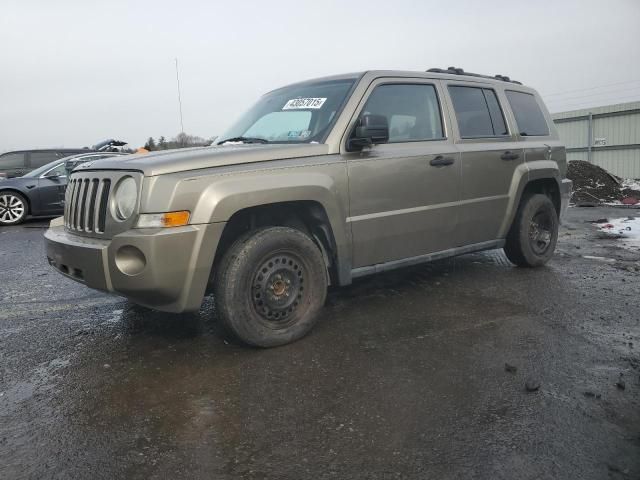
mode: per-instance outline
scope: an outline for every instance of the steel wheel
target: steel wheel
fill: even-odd
[[[327,291],[327,270],[321,251],[312,239],[304,232],[289,227],[273,226],[249,231],[239,236],[228,248],[214,270],[214,292],[217,314],[229,332],[244,343],[261,347],[274,347],[295,341],[308,333],[318,319],[318,314],[325,300]]]
[[[11,193],[0,193],[0,224],[8,225],[20,223],[26,215],[27,208],[25,200],[20,195]]]
[[[297,309],[302,297],[307,267],[293,252],[281,252],[271,256],[262,263],[254,275],[252,292],[251,293],[254,309],[268,327],[276,329],[287,328],[295,319],[292,315]]]
[[[520,204],[512,225],[507,236],[504,248],[505,253],[511,262],[519,266],[528,267],[535,267],[543,265],[552,257],[558,237],[558,215],[552,200],[545,194],[531,194],[523,197]]]
[[[531,248],[536,255],[543,255],[547,250],[551,243],[552,236],[553,222],[547,210],[541,210],[536,213],[530,222],[529,231],[529,237]]]

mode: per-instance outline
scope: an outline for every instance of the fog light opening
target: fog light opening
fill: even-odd
[[[127,245],[119,248],[116,253],[115,258],[115,264],[120,271],[126,275],[133,276],[140,274],[146,266],[146,258],[142,251],[136,247],[131,245]]]

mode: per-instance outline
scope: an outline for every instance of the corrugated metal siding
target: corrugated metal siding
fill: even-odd
[[[586,161],[587,157],[586,152],[568,152],[567,155],[567,161],[578,160],[582,160]]]
[[[581,120],[579,121],[562,123],[556,124],[559,136],[564,141],[567,148],[573,148],[586,146],[588,143],[588,120]]]
[[[622,178],[640,178],[640,149],[630,149],[628,150],[620,150],[598,151],[593,152],[592,163],[593,163]],[[583,159],[587,159],[585,154]]]
[[[591,113],[595,115],[605,113],[621,112],[629,110],[640,109],[640,101],[635,102],[631,102],[591,108],[562,112],[551,114],[554,120],[558,119],[573,118],[587,115]]]
[[[592,162],[606,169],[616,175],[627,178],[640,178],[640,113],[634,112],[626,114],[593,118],[593,139],[605,139],[607,147],[615,146],[622,147],[617,149],[603,149],[597,146],[592,146]],[[628,111],[640,109],[640,102],[632,102],[624,104],[552,114],[553,120],[564,119],[565,121],[556,124],[559,135],[568,148],[583,148],[584,151],[567,153],[567,160],[588,160],[588,154],[586,150],[588,146],[588,120],[581,118],[590,113],[594,115]],[[566,120],[574,117],[574,121]]]

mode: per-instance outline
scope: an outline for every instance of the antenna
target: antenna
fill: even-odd
[[[176,74],[177,88],[178,98],[179,108],[179,112],[181,128],[181,132],[184,133],[183,117],[182,110],[181,96],[180,89],[179,75],[178,66],[178,60],[176,56],[175,60]]]

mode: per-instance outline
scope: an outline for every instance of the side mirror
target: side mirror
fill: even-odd
[[[44,176],[44,177],[52,180],[57,180],[60,176],[59,174],[54,171],[56,170],[51,170],[53,171],[47,172]]]
[[[349,141],[350,149],[361,149],[362,147],[385,143],[389,140],[389,130],[387,118],[383,115],[366,114],[361,116],[355,128],[354,134]]]

